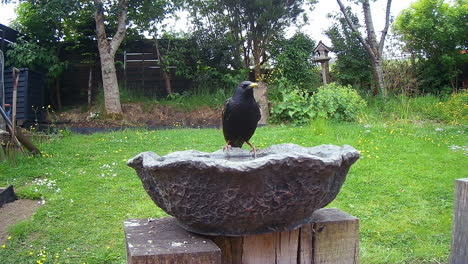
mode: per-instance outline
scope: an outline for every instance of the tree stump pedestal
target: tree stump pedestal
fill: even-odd
[[[127,251],[127,259],[129,264],[189,263],[244,264],[271,263],[280,264],[284,263],[293,264],[321,264],[352,264],[359,263],[359,219],[337,209],[321,209],[314,212],[312,222],[294,230],[255,235],[237,236],[207,236],[191,233],[178,226],[175,218],[171,217],[158,219],[131,219],[124,222],[124,229],[126,237]]]

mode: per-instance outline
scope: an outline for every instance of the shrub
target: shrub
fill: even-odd
[[[468,91],[465,90],[458,93],[452,94],[449,99],[445,103],[441,102],[436,106],[440,111],[441,116],[443,120],[451,124],[466,124],[468,121]]]
[[[324,87],[319,88],[318,92],[310,96],[309,93],[297,89],[281,90],[281,99],[274,106],[271,111],[271,118],[273,123],[286,122],[290,122],[296,125],[301,125],[307,123],[313,118],[333,119],[339,121],[356,121],[366,106],[365,102],[351,86],[343,86],[332,83]]]
[[[333,83],[332,83],[324,87],[319,88],[318,92],[313,95],[312,100],[312,107],[317,117],[337,120],[338,121],[356,121],[365,108],[366,107],[366,103],[355,90],[350,87],[352,86],[343,86]]]
[[[292,123],[296,125],[301,125],[309,122],[313,115],[313,111],[311,107],[309,94],[305,92],[298,89],[285,89],[280,91],[280,101],[273,106],[270,117],[273,123],[288,122]]]

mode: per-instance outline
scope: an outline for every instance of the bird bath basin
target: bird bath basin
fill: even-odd
[[[350,167],[359,157],[359,152],[349,145],[342,146],[326,145],[307,148],[292,144],[280,144],[258,151],[255,159],[246,149],[234,148],[226,153],[221,150],[212,153],[208,153],[192,150],[171,153],[162,157],[152,152],[143,152],[128,161],[128,165],[135,169],[149,195],[160,208],[177,219],[179,224],[188,231],[202,234],[236,236],[283,231],[297,228],[310,222],[312,213],[330,203],[337,195],[345,179]]]

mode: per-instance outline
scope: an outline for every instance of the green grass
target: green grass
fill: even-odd
[[[43,263],[126,263],[125,241],[123,231],[123,220],[131,218],[163,217],[165,213],[155,206],[144,190],[134,170],[126,166],[126,161],[141,152],[150,150],[162,155],[178,150],[193,149],[212,152],[219,149],[225,144],[219,129],[176,129],[154,131],[136,130],[88,135],[69,135],[39,144],[44,155],[40,157],[19,157],[14,167],[8,161],[0,162],[0,186],[13,184],[21,198],[43,198],[45,203],[30,220],[19,223],[10,229],[11,239],[6,242],[4,248],[0,247],[0,263],[35,263],[44,259]],[[259,128],[253,138],[252,143],[260,148],[275,144],[290,142],[306,146],[313,146],[321,144],[352,145],[361,152],[362,158],[353,165],[338,197],[329,206],[338,208],[360,218],[361,250],[362,263],[447,263],[450,248],[453,206],[454,180],[468,176],[466,171],[467,153],[462,150],[452,150],[451,146],[467,146],[466,127],[439,125],[424,123],[414,125],[403,122],[377,122],[367,125],[352,123],[335,123],[319,120],[306,127],[272,126]]]

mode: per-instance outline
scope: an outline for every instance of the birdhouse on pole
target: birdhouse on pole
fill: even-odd
[[[328,63],[331,58],[327,54],[332,50],[329,48],[321,41],[320,40],[318,44],[314,50],[314,56],[313,60],[321,63],[322,77],[324,86],[325,85],[327,85],[327,73],[329,70],[329,65]]]

